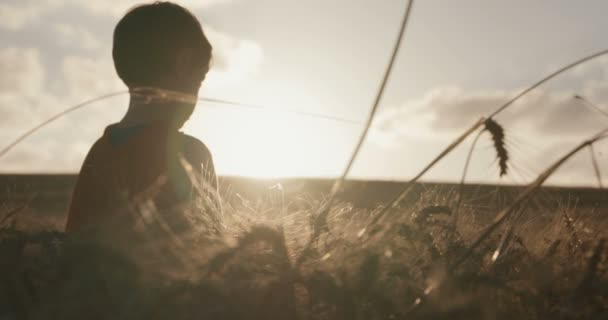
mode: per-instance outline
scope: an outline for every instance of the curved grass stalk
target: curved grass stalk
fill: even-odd
[[[363,130],[344,171],[340,178],[336,180],[332,188],[332,190],[326,205],[326,212],[330,209],[336,194],[340,190],[354,163],[364,143],[374,118],[383,96],[387,84],[393,69],[405,32],[407,24],[413,4],[414,0],[409,0],[402,19],[401,26],[392,53],[389,63],[386,69],[381,83]]]
[[[334,183],[327,201],[318,214],[314,222],[314,230],[308,243],[296,263],[298,266],[309,253],[312,246],[316,241],[323,229],[325,229],[327,224],[326,220],[337,194],[341,189],[364,143],[383,96],[387,84],[391,74],[402,43],[414,0],[409,0],[406,5],[397,37],[393,47],[391,56],[388,64],[385,70],[384,75],[374,101],[363,130],[347,164],[342,174]]]
[[[138,97],[142,99],[141,103],[148,104],[154,102],[164,102],[171,101],[175,102],[194,103],[199,101],[241,107],[260,109],[266,109],[304,116],[315,118],[320,118],[355,125],[361,125],[362,123],[355,120],[338,117],[322,114],[285,109],[270,108],[262,105],[248,104],[213,98],[199,97],[192,95],[165,89],[149,87],[138,87],[128,91],[123,91],[115,92],[96,97],[77,104],[62,111],[54,115],[20,135],[6,146],[0,150],[0,159],[4,156],[24,140],[44,127],[68,114],[76,111],[99,101],[129,93],[134,97]]]
[[[271,107],[264,105],[236,102],[214,98],[200,97],[190,94],[164,89],[152,87],[137,87],[130,91],[131,95],[141,97],[144,101],[144,103],[150,103],[153,101],[158,101],[162,102],[171,101],[195,104],[199,101],[246,108],[257,109],[264,109],[282,113],[293,114],[315,118],[320,118],[355,125],[362,125],[363,122],[355,120],[323,114],[297,110]]]
[[[456,223],[460,207],[462,203],[465,182],[472,156],[476,146],[480,138],[484,131],[485,130],[480,130],[478,134],[474,139],[472,143],[468,152],[463,171],[459,185],[459,195],[458,201],[455,207],[453,212],[455,224]]]
[[[389,206],[385,207],[382,211],[380,211],[372,221],[372,224],[379,223],[383,218],[389,210],[396,208],[399,204],[409,193],[413,187],[416,182],[427,172],[442,159],[459,145],[471,134],[481,127],[485,123],[486,119],[481,117],[477,122],[461,135],[454,141],[436,157],[420,172],[412,179],[406,183],[406,185],[401,192],[401,193],[396,196]]]
[[[593,145],[591,144],[590,143],[589,148],[592,163],[594,170],[598,183],[599,188],[603,190],[602,178],[600,169]]]
[[[586,147],[594,143],[603,139],[608,138],[608,128],[602,130],[590,138],[584,141],[565,155],[560,158],[539,175],[533,182],[528,185],[508,207],[499,212],[493,221],[483,229],[466,251],[452,263],[447,268],[448,272],[454,272],[462,263],[466,261],[479,245],[494,232],[524,201],[528,200],[531,195],[540,188],[545,181],[570,158]],[[424,303],[425,297],[435,290],[440,287],[447,277],[445,274],[442,278],[436,281],[424,291],[424,295],[417,298],[412,306],[408,311],[408,313],[412,312]],[[498,255],[495,251],[493,255]]]
[[[538,81],[520,93],[504,104],[487,117],[491,119],[506,109],[526,94],[566,71],[571,69],[581,64],[599,57],[608,54],[608,49],[606,49],[582,58],[571,63],[557,70]]]
[[[493,222],[486,226],[477,238],[473,242],[469,248],[450,266],[450,270],[454,269],[464,262],[479,245],[482,242],[499,226],[510,216],[514,209],[529,198],[549,177],[569,159],[583,149],[596,142],[608,137],[608,128],[601,130],[601,131],[589,139],[584,141],[572,150],[558,160],[537,177],[537,179],[527,186],[525,190],[506,208],[501,211],[496,217]]]
[[[498,259],[499,256],[508,245],[513,235],[513,233],[514,229],[512,223],[507,230],[503,235],[498,245],[491,258],[491,263],[495,263]]]
[[[585,105],[596,111],[604,116],[608,117],[608,112],[604,110],[595,104],[590,102],[590,101],[579,95],[575,95],[574,98],[575,99],[582,102]]]
[[[426,172],[454,149],[461,143],[471,134],[485,122],[482,118],[482,121],[475,123],[445,149],[428,165],[417,175],[406,183],[406,185],[398,196],[393,201],[390,205],[380,212],[380,216],[374,219],[374,223],[380,221],[386,213],[388,211],[398,206],[400,202],[404,199],[411,189],[414,183],[418,181]],[[545,83],[568,70],[588,61],[599,57],[608,54],[608,48],[582,58],[571,63],[549,74],[527,88],[499,107],[486,118],[490,120],[508,108],[525,95]]]
[[[600,189],[603,189],[602,177],[601,174],[600,167],[597,160],[594,148],[593,143],[588,144],[588,148],[590,155],[592,166]],[[505,243],[505,238],[507,234],[512,233],[516,223],[521,217],[524,213],[515,214],[507,228],[507,232],[501,241],[501,243],[494,252],[492,262],[495,262],[504,247]],[[583,98],[577,95],[575,98],[579,99],[604,115],[608,116],[608,113],[602,112],[604,111],[587,101]]]
[[[6,155],[7,153],[24,140],[42,128],[60,118],[70,113],[80,109],[95,102],[121,95],[128,93],[127,91],[121,91],[100,96],[83,102],[69,108],[49,118],[25,132],[10,143],[1,150],[0,151],[0,158]]]
[[[364,124],[362,121],[360,121],[342,117],[333,116],[326,114],[310,112],[303,111],[291,109],[287,109],[272,107],[262,105],[243,103],[234,103],[229,101],[217,99],[209,98],[199,98],[199,101],[202,101],[237,107],[253,109],[264,109],[270,111],[276,112],[296,115],[319,119],[324,119],[338,122],[342,123],[356,126],[360,126]]]

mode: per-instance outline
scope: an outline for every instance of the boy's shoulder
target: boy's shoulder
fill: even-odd
[[[211,152],[205,144],[200,140],[192,136],[179,132],[182,140],[183,151],[187,158],[189,158],[198,162],[205,162],[212,159],[212,155]]]
[[[94,143],[89,151],[89,156],[93,157],[97,154],[107,154],[132,149],[133,144],[158,145],[155,143],[148,143],[153,140],[158,141],[163,139],[156,134],[165,130],[145,130],[150,129],[143,126],[139,127],[131,127],[121,128],[115,125],[109,125],[106,129],[101,137]],[[177,139],[177,145],[181,152],[185,155],[187,159],[201,162],[205,162],[212,158],[212,154],[208,147],[200,140],[192,136],[179,131],[173,139]]]

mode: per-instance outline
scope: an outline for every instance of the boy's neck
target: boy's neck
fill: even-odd
[[[128,126],[143,125],[165,123],[179,131],[185,120],[179,119],[178,112],[179,106],[172,102],[162,103],[152,103],[144,104],[140,102],[132,97],[127,111],[125,115],[119,123],[122,126]]]

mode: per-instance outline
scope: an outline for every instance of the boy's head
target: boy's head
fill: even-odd
[[[116,70],[119,76],[129,88],[141,86],[155,87],[188,93],[196,94],[209,68],[211,57],[212,48],[195,16],[186,9],[176,4],[165,2],[155,2],[155,3],[137,6],[128,12],[119,22],[114,31],[113,50],[113,57]]]

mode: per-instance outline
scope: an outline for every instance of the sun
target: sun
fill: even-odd
[[[210,149],[213,154],[216,171],[221,175],[232,175],[265,178],[335,175],[344,157],[343,144],[339,139],[345,129],[331,121],[282,112],[278,110],[249,109],[222,107],[208,107],[195,114],[187,124],[185,131],[202,140]]]

